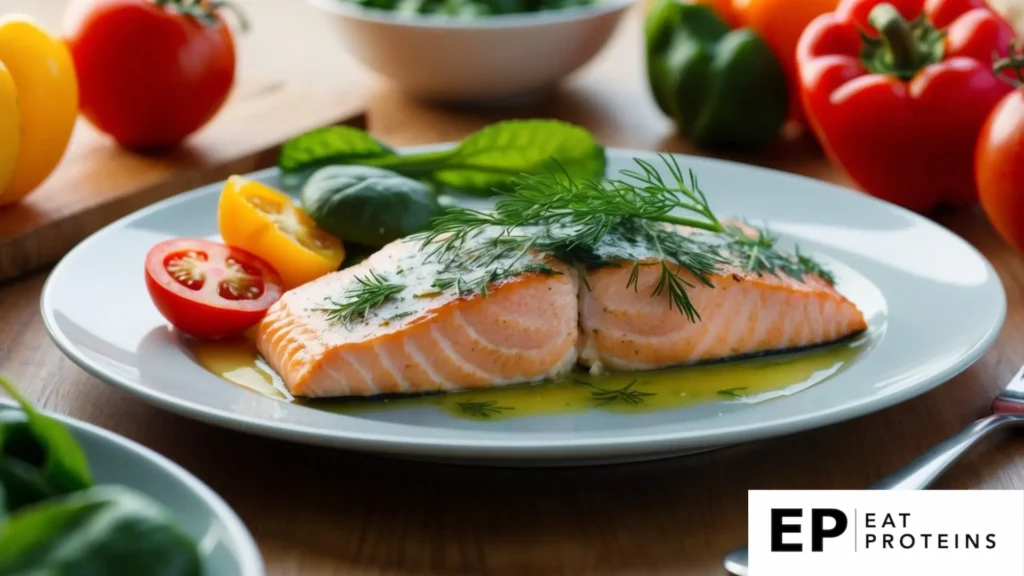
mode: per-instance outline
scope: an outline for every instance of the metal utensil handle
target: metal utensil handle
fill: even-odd
[[[873,485],[872,490],[922,490],[928,487],[945,472],[962,455],[993,431],[1010,425],[1024,425],[1024,416],[1003,414],[998,414],[981,419],[970,425],[962,431],[940,443],[907,465]]]

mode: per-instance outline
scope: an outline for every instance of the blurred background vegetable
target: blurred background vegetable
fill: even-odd
[[[734,0],[695,0],[695,3],[702,4],[712,7],[722,20],[731,28],[739,27],[742,23],[738,12],[734,4]]]
[[[68,144],[78,112],[78,85],[71,57],[65,45],[27,16],[10,14],[0,17],[0,206],[17,202],[41,184],[57,166]]]
[[[805,107],[811,126],[833,161],[842,166],[854,181],[868,193],[916,211],[925,212],[943,204],[958,205],[972,204],[978,200],[974,162],[975,143],[991,109],[1012,88],[998,79],[991,69],[992,54],[1005,55],[1013,30],[1004,19],[975,0],[901,0],[892,4],[878,0],[844,0],[835,12],[816,18],[803,33],[798,50],[798,63]]]
[[[65,16],[64,30],[81,86],[81,107],[83,115],[100,130],[110,135],[124,147],[136,149],[168,147],[179,143],[211,120],[223,105],[233,85],[236,65],[233,35],[220,14],[230,3],[199,0],[71,0]]]
[[[994,227],[1004,240],[1020,252],[1024,252],[1024,44],[1017,51],[995,65],[998,72],[1011,71],[1015,78],[1010,82],[1017,88],[1004,97],[991,112],[981,132],[978,142],[976,156],[976,177],[982,207]]]
[[[783,69],[769,47],[756,32],[747,28],[730,30],[723,20],[705,5],[681,3],[677,0],[658,0],[647,15],[645,25],[648,81],[658,106],[673,119],[682,137],[703,148],[758,148],[776,138],[785,120],[788,108],[788,93]]]
[[[800,93],[796,59],[796,51],[801,34],[809,23],[818,16],[833,11],[840,0],[733,0],[733,11],[739,23],[752,29],[760,35],[772,50],[785,72],[790,91],[790,118],[799,122],[803,122],[804,114]]]

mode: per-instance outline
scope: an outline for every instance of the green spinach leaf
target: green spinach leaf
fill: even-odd
[[[404,155],[382,152],[377,155],[338,153],[339,148],[328,143],[314,144],[315,132],[298,138],[307,138],[304,155],[290,154],[279,163],[286,181],[299,182],[308,177],[309,170],[329,164],[360,164],[384,168],[408,177],[465,192],[488,195],[510,186],[513,179],[524,174],[533,174],[551,171],[564,171],[576,179],[598,178],[604,175],[606,168],[605,149],[584,128],[555,120],[511,120],[493,124],[471,135],[452,149]],[[285,147],[286,152],[299,146],[290,144]]]
[[[303,210],[311,217],[320,229],[341,239],[347,244],[352,243],[375,248],[379,248],[392,241],[428,228],[432,219],[442,214],[443,210],[429,187],[420,182],[383,169],[366,166],[330,166],[318,170],[304,186],[301,196]]]
[[[0,482],[5,490],[7,510],[12,510],[36,500],[45,486],[46,495],[64,494],[89,487],[93,482],[86,457],[68,429],[59,422],[41,414],[26,400],[6,378],[0,375],[0,386],[20,404],[23,413],[4,414],[0,421]]]
[[[201,561],[196,544],[177,524],[170,511],[141,493],[118,486],[97,486],[89,489],[58,497],[24,508],[0,523],[0,574],[27,574],[53,576],[139,576],[198,576],[202,573]]]
[[[278,166],[282,171],[287,173],[311,169],[332,164],[356,163],[370,159],[394,156],[394,151],[365,132],[356,128],[347,126],[331,126],[310,131],[285,142],[278,160]]]

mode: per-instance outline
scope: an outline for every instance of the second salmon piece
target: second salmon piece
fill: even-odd
[[[368,396],[387,393],[423,393],[539,381],[564,375],[576,364],[577,327],[577,272],[557,261],[536,257],[525,262],[528,271],[495,281],[485,294],[458,295],[458,290],[438,290],[433,284],[444,274],[436,263],[428,262],[415,241],[401,239],[386,246],[364,262],[313,281],[286,293],[270,310],[257,330],[257,348],[296,397]],[[370,273],[404,288],[382,305],[346,324],[332,319],[329,312],[361,279],[369,278]]]
[[[692,320],[672,306],[667,290],[652,298],[661,278],[661,259],[642,258],[634,282],[632,261],[590,271],[580,290],[579,306],[580,318],[579,363],[593,371],[639,371],[788,350],[830,343],[863,331],[868,327],[862,312],[820,275],[810,273],[798,280],[778,270],[773,273],[750,271],[741,259],[726,263],[707,278],[714,287],[708,286],[686,271],[679,272],[687,284],[686,293],[700,317]],[[754,238],[757,232],[738,223],[732,222]]]

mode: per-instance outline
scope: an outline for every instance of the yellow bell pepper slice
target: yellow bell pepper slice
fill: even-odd
[[[67,47],[60,39],[48,33],[31,19],[22,15],[0,15],[0,60],[10,73],[17,91],[21,134],[18,155],[10,181],[0,191],[0,206],[18,201],[41,184],[57,166],[68,144],[78,113],[78,84],[73,62]]]
[[[225,243],[250,252],[264,259],[277,270],[288,290],[337,270],[345,257],[344,246],[340,240],[320,230],[290,197],[262,183],[231,175],[223,187],[218,206],[218,224],[220,233]]]
[[[18,114],[18,97],[13,78],[5,66],[0,61],[0,196],[9,183],[13,175],[20,146],[20,120]]]

